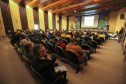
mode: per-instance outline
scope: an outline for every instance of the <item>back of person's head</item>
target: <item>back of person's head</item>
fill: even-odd
[[[61,35],[59,32],[57,36],[60,37]]]
[[[44,33],[40,36],[43,38],[45,38],[45,34]]]
[[[90,32],[86,32],[86,35],[90,34],[88,33]]]
[[[70,34],[68,31],[67,34]]]
[[[63,37],[59,38],[59,42],[62,42],[62,38]]]
[[[85,40],[88,41],[89,40],[89,36],[87,35],[85,35]]]
[[[38,44],[36,45],[35,45],[33,49],[33,53],[38,57],[40,57],[40,51],[42,46],[43,48],[43,45],[42,44]]]
[[[72,43],[76,42],[76,41],[73,37],[70,41],[70,43]]]
[[[25,51],[29,51],[33,48],[32,45],[33,45],[32,42],[28,42],[24,45]]]
[[[103,34],[103,32],[100,32],[100,34]]]
[[[21,46],[24,46],[28,41],[26,39],[22,39],[20,43]]]
[[[51,39],[54,39],[56,37],[53,35],[51,35]]]

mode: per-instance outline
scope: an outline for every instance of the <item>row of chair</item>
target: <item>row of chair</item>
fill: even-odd
[[[57,82],[61,77],[60,76],[55,80],[52,82],[47,81],[44,77],[37,72],[31,65],[31,61],[23,54],[19,47],[15,44],[14,45],[14,46],[16,50],[18,53],[19,56],[20,54],[22,61],[24,61],[29,65],[35,76],[43,80],[41,81],[45,83],[43,84],[57,84]]]

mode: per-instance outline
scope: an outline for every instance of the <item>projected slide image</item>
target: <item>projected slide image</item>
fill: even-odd
[[[84,21],[84,25],[87,26],[93,26],[94,24],[94,16],[89,16],[85,17]]]

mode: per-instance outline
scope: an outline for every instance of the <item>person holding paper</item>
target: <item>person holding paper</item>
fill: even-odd
[[[63,77],[62,80],[61,79],[59,84],[62,82],[66,81],[66,74],[63,70],[59,70],[56,72],[54,68],[54,67],[59,66],[55,64],[57,63],[53,63],[56,61],[52,62],[52,61],[54,59],[50,58],[45,57],[47,56],[47,53],[44,46],[41,44],[37,44],[39,45],[35,45],[33,49],[33,53],[35,54],[35,58],[34,56],[31,61],[31,66],[40,74],[47,80],[51,82],[52,82],[58,78],[60,76],[64,75],[64,79]]]

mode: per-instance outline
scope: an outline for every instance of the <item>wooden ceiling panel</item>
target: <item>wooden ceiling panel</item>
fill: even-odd
[[[66,5],[70,4],[74,2],[77,2],[79,0],[60,0],[56,2],[51,4],[51,5],[46,6],[42,8],[40,8],[44,11],[48,11],[50,9],[55,10],[57,7],[59,9]]]
[[[27,5],[34,0],[25,0],[25,5]]]
[[[53,13],[57,13],[61,12],[65,10],[75,10],[77,8],[85,7],[86,6],[96,4],[106,2],[111,0],[90,0],[92,1],[87,1],[82,3],[71,6],[59,9],[52,12]]]
[[[10,0],[18,4],[22,1],[20,0]]]
[[[58,0],[43,0],[43,3],[41,0],[41,2],[38,6],[39,9],[43,8],[52,4],[55,4],[53,3],[60,1]]]
[[[38,0],[34,0],[32,1],[27,5],[33,8],[37,7],[40,3],[40,1]]]
[[[9,0],[0,0],[1,1],[7,2],[8,4]]]
[[[11,0],[14,2],[22,6],[26,6],[27,5],[37,10],[39,9],[37,8],[44,10],[42,11],[47,11],[52,13],[55,14],[69,16],[73,15],[77,15],[81,14],[80,15],[92,13],[97,13],[107,11],[113,11],[118,10],[124,7],[126,7],[126,0]],[[10,0],[1,0],[7,2]],[[74,12],[75,11],[77,12]]]

